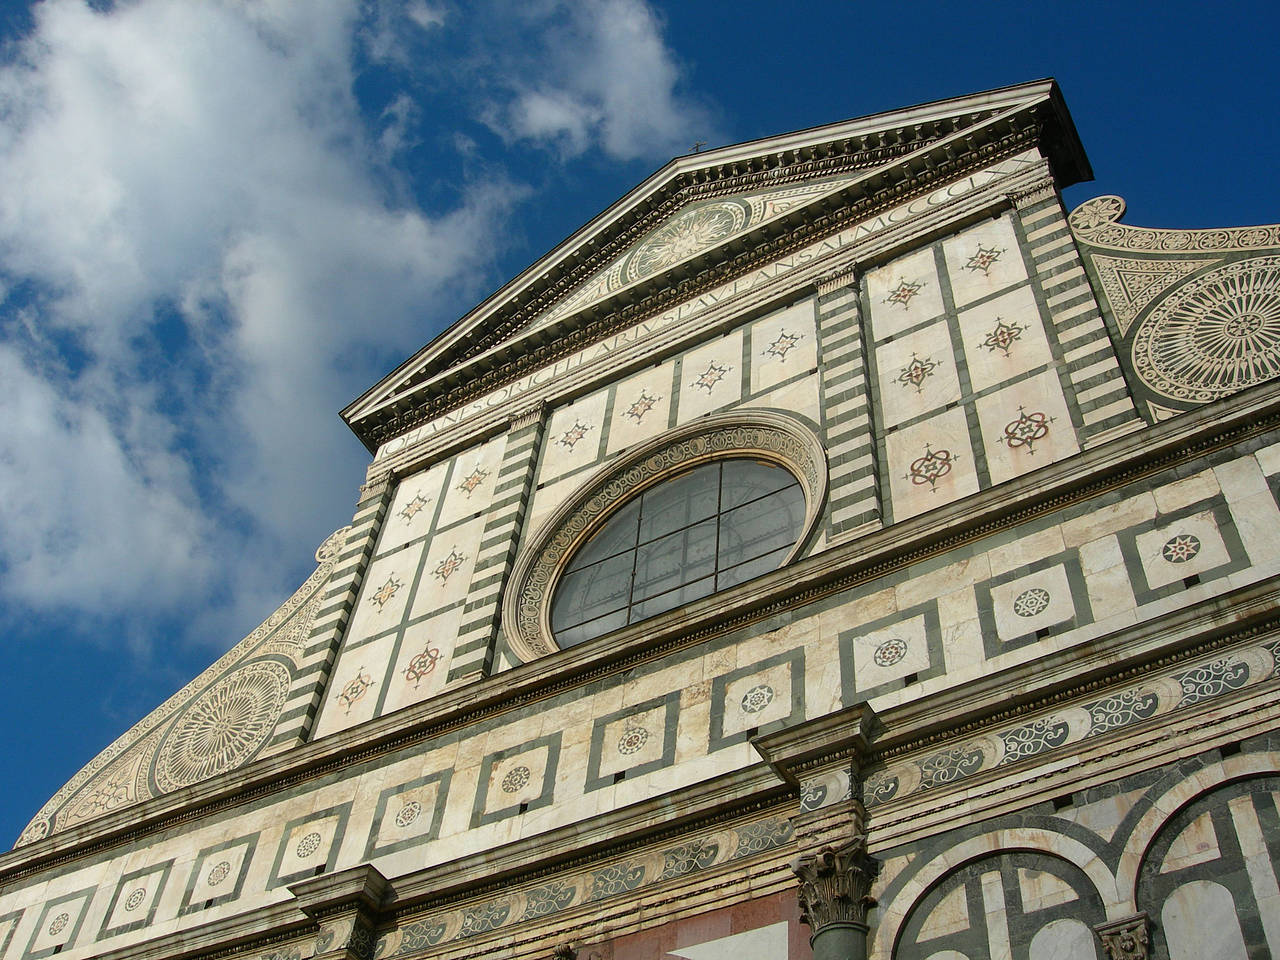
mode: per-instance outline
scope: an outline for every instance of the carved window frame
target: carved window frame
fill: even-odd
[[[524,544],[515,561],[504,599],[502,620],[506,638],[514,654],[525,663],[561,650],[550,627],[550,604],[566,567],[577,551],[619,509],[640,493],[696,466],[718,460],[754,458],[782,467],[797,477],[807,504],[800,536],[780,566],[792,562],[812,539],[825,505],[828,485],[828,468],[824,446],[811,428],[799,419],[773,410],[738,410],[709,416],[673,429],[634,448],[598,470],[543,523]]]

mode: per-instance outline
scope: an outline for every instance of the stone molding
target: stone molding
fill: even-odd
[[[387,879],[371,863],[354,868],[298,882],[289,886],[299,909],[321,927],[315,942],[314,957],[318,960],[371,960],[376,942],[375,931],[383,905],[393,897],[393,891]]]
[[[795,474],[804,489],[806,512],[801,535],[782,565],[794,560],[811,537],[825,505],[827,489],[827,461],[821,442],[811,429],[793,417],[772,411],[742,409],[710,416],[669,431],[637,447],[593,474],[542,526],[538,534],[524,545],[513,566],[504,602],[503,627],[512,649],[525,663],[559,650],[550,627],[550,605],[561,573],[579,547],[589,539],[619,507],[644,490],[701,463],[739,456],[748,456],[771,461]]]
[[[826,846],[815,852],[803,855],[790,866],[798,879],[801,922],[812,928],[811,941],[830,927],[836,925],[852,925],[867,930],[867,912],[876,902],[870,895],[871,887],[879,871],[878,861],[867,853],[865,836],[857,835],[838,847]]]
[[[1096,925],[1094,929],[1100,939],[1109,960],[1149,960],[1149,919],[1145,911],[1132,916]]]

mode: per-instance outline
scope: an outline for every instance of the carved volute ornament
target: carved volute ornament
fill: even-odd
[[[867,911],[876,904],[869,892],[879,870],[879,862],[867,853],[865,836],[856,836],[841,847],[826,846],[815,852],[801,856],[790,867],[798,878],[801,921],[812,929],[811,941],[815,946],[816,955],[818,937],[832,926],[856,926],[865,934]]]
[[[1149,940],[1148,917],[1146,913],[1140,913],[1130,917],[1097,925],[1095,930],[1101,940],[1109,960],[1149,960]]]

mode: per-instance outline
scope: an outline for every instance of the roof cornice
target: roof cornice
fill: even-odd
[[[635,315],[634,303],[652,311],[779,253],[779,237],[807,238],[885,206],[1018,147],[1041,146],[1061,187],[1093,176],[1055,82],[1046,80],[914,107],[676,158],[508,283],[342,411],[343,418],[371,451],[388,439],[520,374],[527,365],[554,362],[556,352],[579,348],[612,324]],[[564,318],[530,336],[521,335],[539,315],[617,257],[672,213],[693,201],[856,171],[865,172],[854,184],[747,234]],[[996,142],[1014,139],[1005,151]]]

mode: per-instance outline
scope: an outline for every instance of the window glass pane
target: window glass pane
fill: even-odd
[[[558,643],[561,647],[573,646],[620,628],[627,623],[628,610],[624,609],[586,623],[556,631],[555,636]]]
[[[731,460],[724,462],[722,494],[720,510],[727,510],[796,483],[794,476],[789,471],[773,465],[749,460]]]
[[[789,544],[777,550],[720,572],[717,577],[717,590],[723,590],[774,570],[782,563],[794,544]]]
[[[603,528],[594,535],[573,559],[567,570],[572,571],[634,547],[636,543],[636,533],[641,504],[638,500],[628,504],[608,519]]]
[[[743,458],[705,464],[652,488],[613,514],[600,531],[573,556],[552,600],[551,622],[559,644],[565,648],[658,614],[771,571],[783,562],[803,530],[805,502],[801,485],[787,469]]]
[[[640,543],[649,541],[691,524],[714,516],[717,510],[719,475],[719,464],[712,463],[697,468],[681,476],[652,488],[644,494],[639,534]]]
[[[710,519],[641,546],[637,550],[634,576],[633,599],[638,600],[669,590],[681,584],[713,574],[715,570],[715,552],[716,520]]]
[[[633,553],[629,551],[566,575],[559,586],[552,606],[551,623],[554,630],[597,618],[611,611],[628,606]]]
[[[683,585],[669,591],[639,602],[632,606],[630,620],[633,623],[654,616],[713,593],[715,589],[715,577],[707,578]]]
[[[797,484],[722,514],[720,520],[719,568],[724,569],[795,543],[804,518],[804,497]]]

